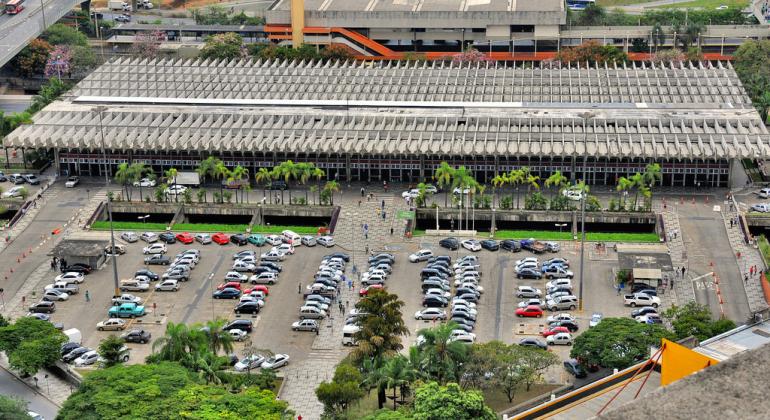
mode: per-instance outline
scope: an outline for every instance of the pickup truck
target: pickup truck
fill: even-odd
[[[70,284],[64,281],[60,281],[44,286],[44,290],[54,289],[63,292],[65,292],[71,295],[79,293],[79,288],[77,284]]]
[[[520,243],[522,249],[528,250],[536,254],[540,254],[545,252],[547,250],[547,246],[543,243],[539,241],[532,239],[521,240]]]
[[[132,318],[145,315],[145,307],[141,305],[137,305],[136,303],[123,303],[118,306],[114,306],[109,309],[108,314],[109,318],[121,318],[125,317]]]
[[[656,308],[661,304],[660,299],[656,296],[651,296],[641,293],[636,294],[624,295],[624,305],[633,307],[640,306],[651,306]]]
[[[139,297],[129,294],[122,294],[112,298],[113,305],[119,305],[123,303],[135,303],[141,305],[143,300]]]

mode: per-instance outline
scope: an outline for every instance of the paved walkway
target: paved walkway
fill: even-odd
[[[673,267],[680,267],[687,266],[686,250],[679,222],[679,216],[676,210],[673,206],[667,206],[667,209],[657,209],[662,212],[667,240]],[[674,285],[673,290],[669,289],[661,298],[663,307],[669,307],[672,305],[683,305],[691,301],[696,300],[694,291],[689,282],[681,278],[681,274],[668,273],[669,277],[673,279]],[[668,233],[679,232],[675,237],[668,237]],[[689,273],[686,273],[686,277],[689,277]]]
[[[342,197],[337,203],[341,209],[334,235],[337,248],[352,255],[351,260],[347,265],[346,276],[353,276],[352,269],[354,264],[358,270],[367,270],[367,249],[371,252],[387,250],[387,244],[400,239],[404,228],[398,229],[401,222],[395,218],[396,209],[404,208],[403,200],[383,192],[375,195],[373,199],[360,198],[360,194],[354,197],[349,191],[346,197]],[[320,419],[323,412],[323,406],[315,397],[315,390],[322,381],[331,381],[336,366],[350,351],[342,346],[342,330],[346,316],[340,312],[335,301],[329,309],[330,317],[323,321],[319,334],[314,341],[307,359],[294,365],[290,365],[284,372],[284,383],[279,398],[288,402],[291,408],[304,419],[313,420]],[[345,312],[353,308],[358,299],[358,291],[361,285],[355,278],[353,289],[343,285],[338,300],[347,305]],[[364,235],[364,224],[369,228]],[[382,217],[384,201],[385,218]],[[391,226],[395,233],[391,236]]]
[[[758,274],[753,276],[749,275],[749,267],[756,266],[759,271],[764,271],[766,268],[763,262],[759,251],[754,245],[746,245],[742,231],[738,225],[730,226],[731,219],[734,221],[740,214],[740,208],[734,200],[732,205],[722,209],[722,216],[728,235],[729,241],[736,259],[737,266],[741,273],[740,278],[744,278],[744,286],[750,310],[753,313],[766,309],[768,306],[761,288],[760,279]],[[745,280],[748,274],[748,281]]]

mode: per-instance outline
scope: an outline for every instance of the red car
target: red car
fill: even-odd
[[[544,330],[541,334],[544,337],[548,337],[548,336],[563,332],[566,333],[570,333],[569,329],[567,327],[557,326],[556,327],[548,328]]]
[[[212,241],[220,245],[226,245],[229,243],[230,239],[228,235],[221,233],[217,233],[213,235],[212,236]]]
[[[244,294],[249,294],[253,291],[260,291],[264,292],[265,296],[269,295],[268,289],[269,288],[263,285],[256,285],[251,288],[244,291]],[[240,290],[240,286],[238,289]]]
[[[232,281],[231,282],[227,282],[219,285],[217,286],[217,290],[221,290],[225,288],[233,288],[239,290],[241,290],[241,286],[240,282],[236,282]]]
[[[186,244],[192,244],[194,241],[194,237],[190,234],[186,232],[184,233],[180,233],[176,235],[176,239],[181,243]]]
[[[379,289],[384,289],[383,285],[379,284],[374,284],[360,289],[359,294],[360,296],[364,296],[367,295],[370,290]]]
[[[543,314],[543,310],[538,306],[530,305],[525,308],[517,308],[515,312],[518,317],[533,317],[540,318]]]

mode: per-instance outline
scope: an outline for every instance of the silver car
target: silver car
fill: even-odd
[[[144,232],[140,237],[141,240],[146,242],[149,243],[153,243],[158,241],[159,240],[158,235],[152,232]]]
[[[134,232],[123,232],[120,236],[121,239],[129,243],[134,243],[138,241],[139,240],[139,236]]]
[[[317,321],[313,319],[303,319],[292,324],[292,330],[297,331],[313,331],[313,332],[317,331],[319,327]]]
[[[194,236],[196,241],[202,244],[210,244],[212,241],[211,235],[207,233],[199,233]]]
[[[315,237],[308,235],[306,235],[301,237],[301,244],[305,246],[311,247],[316,245],[317,243]]]

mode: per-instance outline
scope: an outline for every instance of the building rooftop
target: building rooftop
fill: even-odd
[[[498,155],[502,156],[583,155],[591,156],[709,159],[770,156],[770,135],[744,92],[731,65],[606,65],[589,68],[509,68],[491,62],[460,66],[442,62],[418,63],[306,63],[267,61],[150,60],[124,58],[103,65],[77,85],[72,92],[35,115],[33,124],[18,128],[4,140],[8,146],[86,148],[101,147],[102,140],[109,149],[190,150],[220,151],[235,150],[317,153]]]
[[[535,2],[530,0],[371,0],[367,1],[355,0],[305,0],[305,10],[324,12],[344,11],[365,12],[431,12],[442,11],[461,12],[466,11],[515,12],[536,11],[540,12],[563,11],[562,0],[543,0]],[[269,10],[289,10],[291,0],[279,0]]]
[[[79,240],[65,239],[58,244],[51,252],[51,255],[61,258],[82,257],[96,257],[104,254],[105,247],[110,243],[106,240]]]

